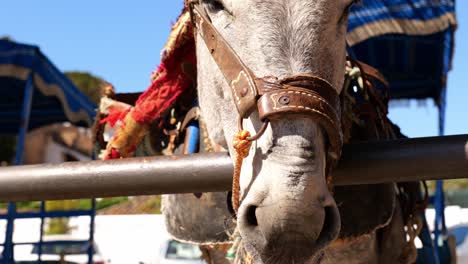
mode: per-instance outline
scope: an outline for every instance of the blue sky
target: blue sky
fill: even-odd
[[[63,71],[77,70],[90,72],[105,79],[114,84],[118,92],[144,91],[148,85],[151,71],[155,69],[159,61],[159,53],[167,38],[171,25],[180,13],[184,0],[99,1],[84,0],[80,1],[32,0],[16,0],[2,2],[2,14],[0,18],[0,36],[7,35],[20,42],[38,45],[45,54]],[[455,54],[453,68],[448,77],[448,98],[446,134],[461,134],[468,133],[468,119],[466,115],[468,106],[468,0],[458,0],[457,11],[459,26],[456,36]],[[391,107],[390,118],[399,125],[404,133],[412,137],[437,135],[437,110],[431,101],[427,101],[425,106],[420,106],[414,101],[410,107]]]

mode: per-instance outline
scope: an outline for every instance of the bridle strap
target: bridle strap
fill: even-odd
[[[320,77],[309,75],[294,75],[281,80],[273,77],[256,78],[252,71],[246,66],[213,25],[201,8],[198,1],[188,1],[195,34],[199,34],[204,41],[208,49],[230,87],[240,118],[246,118],[257,108],[261,120],[266,122],[271,118],[276,118],[286,114],[302,114],[318,122],[327,134],[329,143],[329,163],[334,164],[340,158],[343,139],[341,125],[341,111],[339,95],[331,84]]]
[[[194,31],[200,34],[212,56],[230,87],[238,111],[241,117],[247,117],[255,108],[258,91],[253,74],[219,33],[201,9],[198,4],[191,2],[190,6],[193,22],[196,27]]]

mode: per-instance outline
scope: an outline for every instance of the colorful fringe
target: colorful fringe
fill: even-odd
[[[171,34],[167,43],[161,54],[161,63],[156,71],[152,75],[152,82],[148,89],[139,97],[134,107],[124,112],[112,112],[100,122],[106,122],[114,126],[120,120],[120,126],[113,137],[108,144],[104,156],[105,159],[113,159],[131,156],[147,132],[151,123],[159,118],[170,108],[183,92],[196,84],[196,65],[195,44],[189,11],[184,10],[177,23],[173,26]]]

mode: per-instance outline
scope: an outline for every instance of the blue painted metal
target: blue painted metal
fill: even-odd
[[[184,149],[185,153],[183,154],[191,154],[199,152],[200,133],[199,124],[198,120],[193,120],[188,123],[186,131],[186,135],[185,144],[188,144],[187,145]],[[198,101],[196,98],[195,100],[192,104],[193,108],[198,106]]]
[[[15,165],[21,165],[23,162],[23,152],[25,137],[29,127],[30,115],[33,97],[34,91],[33,78],[33,74],[31,73],[28,78],[25,86],[23,100],[20,125],[18,135],[17,146],[15,160]]]
[[[421,213],[420,216],[423,223],[423,227],[419,236],[423,246],[421,249],[418,249],[418,253],[417,264],[440,264],[440,261],[438,251],[437,251],[432,239],[431,234],[431,233],[428,227],[426,218],[424,213]]]
[[[34,90],[33,79],[33,74],[29,74],[24,91],[23,101],[21,113],[21,118],[16,149],[15,161],[15,165],[21,165],[23,162],[23,153],[25,138],[29,125],[30,113]],[[2,261],[9,262],[14,262],[14,246],[13,242],[14,222],[16,214],[16,207],[15,203],[9,203],[8,206],[7,220],[7,224],[5,236],[5,243],[3,252]]]
[[[192,154],[198,152],[199,142],[200,138],[199,137],[199,126],[198,121],[191,121],[188,126],[187,128],[188,138],[188,154]]]
[[[433,199],[433,203],[435,211],[434,230],[434,244],[436,245],[439,257],[442,263],[451,263],[451,258],[455,256],[450,256],[450,251],[448,247],[447,240],[447,231],[445,219],[445,197],[443,187],[443,181],[439,179],[436,183],[436,188],[435,193]],[[445,134],[445,122],[446,100],[446,88],[444,87],[441,97],[439,105],[439,135],[442,136]]]
[[[62,244],[72,243],[77,243],[75,240],[71,241],[67,241],[53,242],[43,241],[44,227],[44,222],[45,218],[62,218],[66,217],[89,216],[90,218],[90,233],[89,240],[85,240],[90,243],[94,240],[94,230],[96,203],[95,199],[91,199],[91,208],[88,210],[59,211],[45,211],[45,203],[41,201],[41,208],[39,212],[15,212],[14,219],[20,219],[41,218],[41,228],[40,232],[41,236],[39,242],[32,242],[12,243],[12,239],[10,241],[13,246],[18,245],[39,245],[37,254],[40,256],[42,254],[40,245],[43,244],[57,243]],[[0,215],[0,219],[8,219],[8,215]],[[0,244],[0,246],[6,246],[9,241],[5,240],[5,244]],[[4,258],[0,261],[2,264],[5,262],[2,262]]]
[[[38,261],[41,261],[42,253],[43,242],[44,228],[45,216],[44,218],[45,212],[45,201],[41,201],[40,214],[41,212],[40,225],[40,234],[38,246]]]
[[[434,197],[435,220],[434,225],[434,242],[438,247],[442,247],[447,234],[447,231],[445,223],[445,216],[444,212],[445,206],[445,198],[443,190],[443,181],[439,180],[436,183],[436,189]]]
[[[434,228],[434,243],[437,249],[437,254],[441,263],[451,263],[451,259],[456,256],[451,256],[447,241],[447,236],[448,236],[445,218],[445,197],[443,187],[443,181],[439,180],[436,183],[436,189],[431,202],[433,203],[435,211]],[[439,136],[443,136],[445,132],[446,98],[447,93],[446,80],[443,80],[443,86],[438,104],[439,108],[438,123],[438,128]],[[443,45],[445,51],[443,65],[442,74],[445,75],[450,69],[451,56],[453,47],[451,41],[448,41],[453,38],[451,29],[445,32],[445,41]]]
[[[24,140],[27,130],[45,125],[63,121],[72,121],[75,125],[90,126],[94,120],[96,106],[64,75],[63,75],[37,47],[4,40],[0,40],[0,69],[8,69],[9,75],[0,77],[0,134],[18,134],[18,141],[15,161],[15,165],[22,164]],[[0,245],[4,247],[0,263],[14,263],[14,247],[19,244],[13,242],[14,223],[15,219],[34,218],[40,218],[40,240],[36,243],[20,243],[38,245],[37,251],[39,258],[42,254],[42,246],[51,243],[43,241],[44,227],[44,218],[83,216],[90,216],[94,225],[95,211],[95,201],[93,200],[91,210],[64,211],[46,212],[44,202],[41,202],[41,208],[39,212],[17,213],[15,203],[8,204],[8,214],[0,215],[0,219],[7,219],[7,225],[4,244]],[[28,76],[25,80],[23,72],[29,72]],[[88,251],[91,255],[91,262],[93,252],[92,248]],[[93,240],[93,233],[87,243]],[[60,241],[61,245],[68,242]],[[93,227],[89,232],[95,232]],[[71,244],[77,241],[70,241]]]
[[[42,244],[45,245],[75,245],[79,244],[86,245],[90,242],[87,240],[62,240],[60,241],[43,241]],[[15,245],[39,245],[39,242],[32,242],[34,243],[28,242],[17,242],[19,243],[15,243]]]
[[[6,218],[7,219],[7,223],[5,237],[5,241],[3,245],[4,247],[2,254],[2,258],[0,263],[6,263],[4,264],[12,263],[14,259],[14,249],[13,240],[14,222],[16,210],[16,204],[14,203],[9,203],[8,206],[8,210]]]
[[[92,264],[93,263],[94,247],[94,239],[95,221],[96,201],[95,199],[92,199],[91,202],[90,225],[89,244],[89,246],[87,251],[88,257],[88,264]]]
[[[93,212],[94,211],[90,209],[91,210],[84,210],[62,211],[53,211],[35,212],[17,212],[15,216],[16,219],[39,218],[43,217],[46,218],[54,218],[69,217],[73,217],[90,215],[95,212]],[[5,215],[0,215],[0,219],[5,219],[8,217]]]

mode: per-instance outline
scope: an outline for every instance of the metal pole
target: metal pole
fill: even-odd
[[[55,164],[30,165],[18,167],[6,167],[0,170],[0,201],[15,201],[67,199],[120,196],[145,195],[171,193],[181,193],[223,191],[228,189],[231,183],[232,161],[226,153],[173,156],[161,156],[102,161],[74,162]]]
[[[34,91],[33,78],[32,72],[28,77],[25,87],[24,94],[23,104],[22,108],[20,124],[16,151],[15,160],[15,165],[21,165],[23,162],[23,153],[25,137],[29,126],[29,122],[32,104],[33,95]]]
[[[424,212],[420,214],[420,215],[423,225],[423,227],[419,236],[423,246],[422,250],[422,254],[418,254],[418,259],[419,263],[432,264],[440,264],[439,256],[438,252],[437,245],[435,245],[433,239],[432,241],[431,233],[427,224],[427,219],[426,221],[425,213]]]
[[[34,89],[33,80],[33,75],[34,74],[30,73],[26,82],[24,93],[20,124],[17,143],[16,150],[15,161],[15,165],[21,165],[23,161],[23,154],[24,144],[26,133],[28,129]],[[4,248],[2,258],[6,263],[12,263],[14,260],[14,246],[13,241],[14,222],[16,211],[16,204],[12,203],[8,203],[8,211],[7,224],[5,236]]]
[[[95,224],[96,203],[96,199],[92,198],[91,201],[90,225],[89,236],[89,244],[87,250],[88,260],[87,264],[93,264],[95,248],[94,236]]]
[[[232,161],[226,153],[207,153],[192,155],[147,157],[104,161],[74,162],[53,165],[47,164],[0,168],[0,201],[18,201],[63,199],[160,194],[226,191],[230,189],[232,178]],[[345,146],[342,159],[333,174],[334,185],[353,185],[440,179],[468,178],[468,135],[453,136],[395,140],[393,141],[353,144]]]
[[[40,210],[40,234],[38,246],[38,252],[37,252],[39,264],[41,262],[43,245],[44,230],[45,218],[45,214],[46,210],[45,205],[45,201],[41,201]]]
[[[372,184],[391,182],[401,182],[427,180],[468,178],[468,135],[454,135],[456,136],[433,137],[380,141],[356,144],[351,144],[344,147],[342,158],[334,174],[337,185],[349,185]]]
[[[439,254],[439,248],[444,248],[445,237],[447,232],[445,221],[445,197],[443,189],[443,180],[437,180],[435,193],[433,199],[433,203],[435,211],[434,228],[433,232],[434,234],[434,242],[437,253],[439,260],[439,262],[443,262],[444,256],[448,256],[450,260],[450,254]],[[439,109],[439,136],[443,136],[445,132],[445,125],[446,91],[446,87],[442,87]]]

